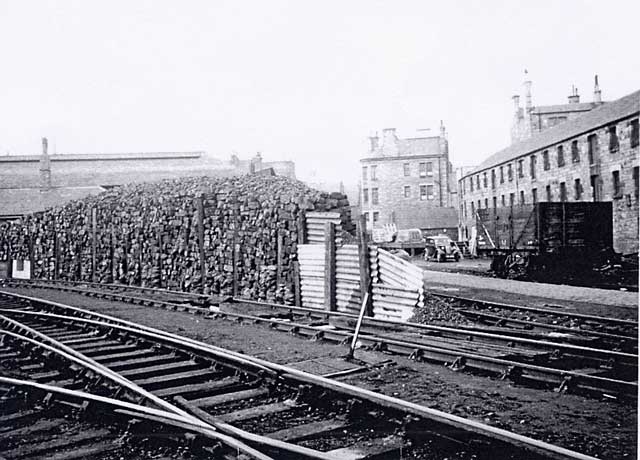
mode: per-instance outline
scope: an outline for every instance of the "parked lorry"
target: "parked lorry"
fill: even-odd
[[[500,276],[511,276],[521,274],[542,274],[546,277],[565,276],[573,276],[587,272],[602,263],[613,255],[613,229],[612,202],[562,202],[558,203],[542,202],[529,205],[477,210],[476,215],[477,245],[477,254],[492,257],[491,269]]]
[[[424,251],[425,247],[425,240],[420,229],[416,228],[408,229],[402,229],[398,230],[394,225],[387,225],[379,229],[373,229],[372,237],[373,242],[383,248],[391,250],[404,250],[413,256]]]

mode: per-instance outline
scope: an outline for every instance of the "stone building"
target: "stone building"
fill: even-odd
[[[14,155],[0,156],[0,220],[12,219],[22,215],[35,212],[89,195],[96,194],[108,188],[129,183],[154,181],[191,176],[202,176],[223,177],[249,173],[271,168],[278,174],[295,178],[295,164],[291,162],[264,162],[259,155],[250,160],[241,160],[225,162],[209,157],[203,151],[185,152],[164,152],[85,154],[57,154],[49,155],[47,141],[44,137],[42,155]]]
[[[408,138],[402,139],[397,136],[394,128],[383,129],[382,140],[378,136],[370,137],[370,149],[360,161],[362,167],[360,200],[361,210],[365,217],[368,229],[377,228],[387,224],[395,224],[399,228],[419,228],[425,230],[441,228],[456,228],[457,223],[456,210],[452,202],[452,192],[455,188],[455,175],[449,159],[448,143],[444,126],[441,123],[439,136]]]
[[[535,203],[539,201],[607,201],[613,203],[614,250],[626,254],[638,252],[639,181],[638,177],[640,90],[617,100],[601,104],[580,115],[543,130],[492,155],[483,162],[472,172],[462,177],[459,182],[461,228],[463,234],[470,235],[477,209]]]

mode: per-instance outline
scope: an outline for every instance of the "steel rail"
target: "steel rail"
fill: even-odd
[[[605,359],[618,358],[629,358],[637,362],[637,355],[599,348],[583,346],[560,342],[556,342],[509,335],[499,334],[451,327],[381,319],[365,317],[362,324],[369,325],[378,324],[429,331],[435,331],[440,333],[454,335],[459,340],[466,340],[470,337],[483,339],[490,343],[503,342],[513,350],[512,344],[517,343],[527,345],[535,348],[554,352],[558,350],[568,353],[601,356]],[[357,320],[357,315],[341,312],[331,312],[302,307],[288,306],[235,297],[232,302],[244,303],[275,308],[299,311],[326,317],[340,317]],[[131,299],[142,302],[157,302],[177,308],[182,308],[178,305],[170,302],[154,300],[130,296]],[[76,292],[87,293],[94,293],[98,295],[107,295],[122,298],[123,296],[110,293],[105,293],[98,291],[88,291],[77,288]],[[250,315],[225,312],[225,314],[256,320]],[[583,331],[572,331],[573,334],[584,335]],[[189,307],[194,309],[209,311],[200,307]],[[1,295],[7,291],[0,291]]]
[[[581,352],[604,356],[605,358],[613,357],[630,358],[637,361],[638,355],[603,349],[570,344],[559,342],[554,342],[523,337],[492,333],[453,327],[380,319],[365,317],[363,321],[367,325],[378,324],[384,326],[392,326],[445,333],[462,336],[462,340],[467,340],[468,337],[476,337],[486,339],[490,342],[500,341],[525,344],[551,351],[559,349],[578,353]],[[315,313],[319,316],[331,316],[342,317],[357,320],[357,315],[341,312],[331,312],[301,307],[294,307],[239,298],[233,298],[233,302],[244,303],[294,310],[300,310]],[[223,314],[232,314],[227,312]],[[581,330],[576,332],[580,334]]]
[[[251,442],[258,442],[263,445],[272,448],[289,451],[291,453],[312,459],[327,459],[334,458],[329,454],[299,446],[248,432],[221,422],[205,421],[186,411],[177,407],[138,387],[141,392],[151,394],[154,398],[163,402],[165,406],[171,407],[173,411],[193,422],[205,427],[215,428]],[[117,328],[126,332],[142,334],[150,336],[156,340],[166,340],[166,337],[132,328],[124,327],[118,324],[108,323],[102,323],[98,321],[70,316],[57,315],[50,313],[19,310],[9,310],[5,309],[4,312],[22,314],[28,316],[34,316],[54,318],[62,320],[78,321],[97,326],[112,328]],[[235,357],[231,359],[223,354],[228,350],[219,349],[224,352],[198,351],[210,354],[215,354],[218,359],[223,359],[227,361],[241,362],[244,366],[251,366],[254,371],[264,371],[277,376],[277,372],[246,359],[246,356]],[[180,345],[180,339],[169,341],[174,345]],[[126,380],[123,376],[119,378]]]
[[[580,319],[587,321],[594,321],[604,323],[617,324],[615,325],[638,327],[638,321],[629,320],[578,313],[568,312],[550,308],[538,307],[533,307],[497,302],[481,299],[469,298],[452,294],[436,293],[431,294],[437,297],[451,299],[462,302],[486,305],[488,308],[493,307],[514,310],[528,311],[558,316]],[[632,307],[623,307],[627,309]]]
[[[574,460],[595,460],[593,457],[501,429],[396,398],[378,393],[341,382],[310,374],[284,365],[272,363],[264,360],[199,342],[194,340],[144,326],[136,331],[142,335],[164,336],[165,340],[184,346],[189,346],[194,349],[217,356],[221,355],[252,363],[257,366],[267,368],[279,375],[296,381],[308,383],[370,401],[385,407],[408,413],[467,432],[472,432],[479,435],[497,440],[553,459]],[[86,322],[96,322],[85,318],[74,318]],[[133,328],[119,326],[120,328],[136,332]],[[38,299],[33,299],[45,304],[51,302]],[[67,308],[69,307],[58,303],[58,308]],[[74,319],[73,317],[54,315],[67,319]],[[20,313],[29,313],[21,310],[16,310]],[[116,322],[121,320],[113,318]],[[106,324],[106,326],[118,326]],[[152,335],[149,331],[155,331]],[[75,307],[69,308],[80,310]]]
[[[199,420],[192,415],[145,390],[134,383],[103,365],[54,339],[32,328],[6,316],[0,314],[0,320],[22,329],[31,335],[51,344],[50,346],[38,341],[24,337],[24,339],[49,349],[103,376],[132,392],[137,394],[142,397],[169,411],[190,419]]]
[[[430,346],[418,343],[385,338],[380,336],[360,335],[361,341],[374,345],[380,342],[399,348],[401,353],[412,354],[419,350],[435,361],[447,363],[454,363],[458,358],[463,357],[465,361],[464,366],[481,372],[490,371],[506,376],[512,369],[519,369],[528,372],[523,378],[561,386],[566,383],[569,379],[573,379],[572,384],[591,390],[595,389],[601,392],[619,392],[627,396],[637,395],[638,389],[637,383],[566,370],[551,368],[515,361],[489,357],[483,355],[440,347]],[[319,327],[251,316],[229,313],[228,316],[240,316],[256,322],[266,322],[292,328],[304,329],[323,334],[327,339],[329,335],[337,336],[341,340],[348,340],[353,334],[349,332],[337,330],[330,331]],[[59,308],[76,311],[81,314],[100,318],[140,330],[152,331],[157,334],[167,335],[171,334],[124,320],[78,308],[32,298],[28,299],[42,303],[55,305]],[[22,310],[5,310],[5,312],[22,313],[28,313]],[[621,354],[627,357],[637,359],[636,355]],[[69,319],[72,317],[63,317]]]
[[[248,455],[257,460],[274,460],[273,458],[239,441],[231,436],[222,433],[204,425],[194,423],[190,420],[174,413],[156,409],[89,393],[23,380],[8,377],[0,376],[0,383],[20,387],[38,390],[63,397],[87,401],[109,407],[116,412],[121,412],[134,417],[152,421],[160,421],[172,427],[190,431],[200,434],[210,439],[221,442],[229,447]]]

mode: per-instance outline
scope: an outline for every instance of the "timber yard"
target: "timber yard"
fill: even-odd
[[[352,127],[341,130],[337,121],[288,114],[284,107],[268,114],[228,101],[279,94],[286,105],[292,80],[280,88],[278,80],[305,67],[290,60],[271,29],[264,31],[248,14],[194,3],[177,10],[190,20],[188,33],[157,3],[132,12],[136,26],[118,31],[132,41],[117,52],[131,57],[127,64],[95,45],[96,55],[147,75],[135,62],[157,63],[133,29],[152,30],[184,86],[179,95],[207,107],[187,121],[180,110],[154,111],[139,103],[137,119],[120,110],[117,93],[51,77],[80,108],[82,87],[123,119],[107,121],[128,145],[117,154],[100,142],[100,122],[83,123],[82,117],[49,114],[35,135],[17,111],[0,142],[21,151],[0,156],[0,460],[261,459],[593,460],[638,458],[638,268],[640,189],[640,90],[607,66],[581,78],[590,83],[587,96],[555,69],[536,60],[536,79],[478,50],[498,72],[509,72],[515,95],[475,69],[503,100],[498,106],[473,85],[453,90],[459,71],[425,67],[409,45],[403,58],[384,53],[377,68],[407,64],[423,81],[440,78],[440,88],[420,88],[430,102],[417,109],[402,91],[376,109],[388,116],[340,114]],[[326,57],[312,32],[344,15],[352,28],[375,42],[381,27],[358,29],[377,17],[402,40],[426,35],[422,28],[399,27],[390,17],[442,29],[441,21],[467,38],[467,30],[449,18],[467,14],[460,6],[414,6],[411,16],[372,4],[315,11],[322,22],[284,1],[296,25],[281,23],[315,52],[297,56],[312,69]],[[219,14],[233,24],[253,23],[257,36],[247,35],[249,25],[226,32],[238,39],[238,59],[219,53],[226,34],[209,30],[209,21]],[[321,135],[270,137],[280,120],[310,124]],[[200,88],[199,72],[225,81],[218,64],[233,78],[224,97]],[[47,11],[74,31],[73,17],[94,17],[82,4]],[[474,38],[518,56],[532,39],[519,34],[512,44],[483,35]],[[145,81],[132,94],[161,96],[181,107],[161,77],[157,88]],[[375,128],[374,123],[405,121],[427,116],[434,129]],[[104,43],[106,18],[115,13],[109,6],[87,34],[87,43]],[[509,12],[518,28],[477,11],[499,30],[531,29],[519,10]],[[55,56],[67,56],[59,26],[45,25]],[[454,103],[467,97],[484,109],[460,117]],[[217,110],[230,118],[214,129],[197,125]],[[268,62],[261,71],[273,86],[262,90],[252,62]],[[347,60],[349,40],[326,47]],[[571,87],[565,103],[550,86]],[[27,16],[17,7],[9,13],[21,25]],[[70,153],[67,142],[94,153]],[[279,149],[300,152],[286,158],[273,153]],[[189,145],[183,150],[164,150],[163,145]],[[345,154],[344,146],[362,145],[359,151]],[[254,129],[236,130],[239,118]],[[193,47],[189,33],[207,45]],[[10,25],[0,17],[0,36]],[[424,44],[433,57],[442,51]]]

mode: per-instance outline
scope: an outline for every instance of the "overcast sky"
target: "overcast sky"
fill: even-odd
[[[532,78],[534,104],[564,103],[573,83],[579,88],[582,101],[592,101],[593,75],[599,74],[604,100],[616,99],[640,88],[640,64],[637,27],[640,1],[611,1],[364,1],[158,1],[56,1],[0,0],[0,153],[31,154],[40,152],[40,137],[49,136],[51,150],[60,153],[203,150],[225,161],[234,150],[243,158],[261,151],[265,160],[294,159],[299,178],[357,183],[358,160],[367,150],[367,136],[386,127],[397,127],[400,136],[414,136],[417,129],[431,128],[434,135],[442,118],[448,131],[453,165],[473,165],[508,144],[513,94],[520,91],[525,67]]]

